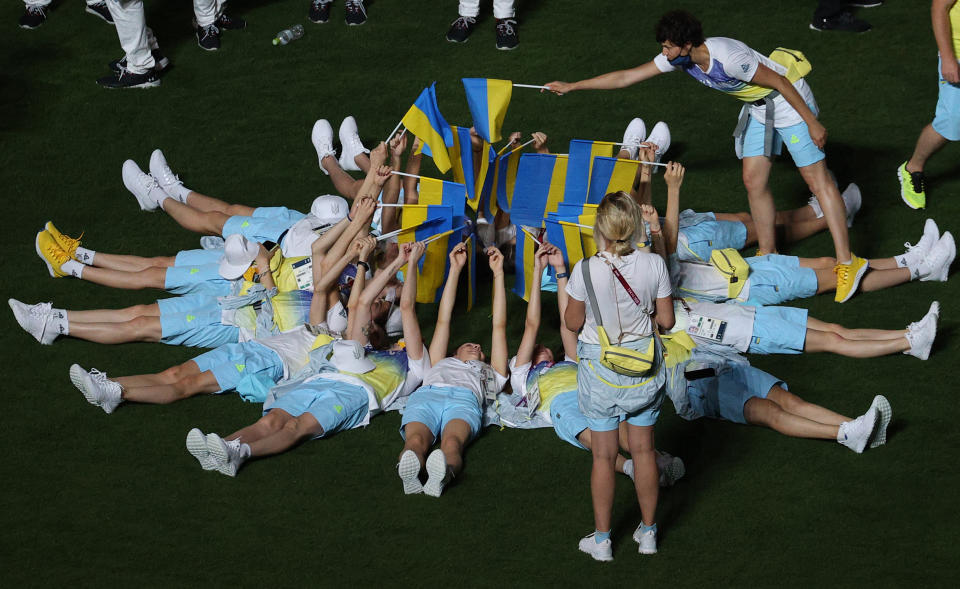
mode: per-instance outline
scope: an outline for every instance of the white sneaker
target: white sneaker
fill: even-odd
[[[125,186],[135,197],[141,209],[145,211],[153,211],[158,208],[160,201],[167,196],[160,187],[156,179],[152,176],[143,172],[134,161],[127,159],[122,166],[122,179]]]
[[[8,303],[19,325],[39,342],[44,345],[50,345],[60,334],[49,326],[53,318],[52,311],[52,303],[48,302],[29,305],[11,298]]]
[[[867,413],[858,417],[852,421],[840,423],[837,439],[839,443],[849,448],[858,454],[863,452],[873,435],[879,420],[879,412],[876,407],[871,407]]]
[[[892,409],[888,400],[883,395],[876,395],[873,400],[870,409],[876,409],[879,414],[879,421],[869,444],[869,448],[875,448],[886,443],[886,430],[892,418]]]
[[[162,191],[168,196],[184,203],[186,193],[182,182],[169,166],[161,150],[157,149],[152,152],[149,164],[150,175],[154,178]]]
[[[639,118],[633,118],[626,128],[623,137],[623,143],[622,148],[628,152],[631,159],[637,159],[639,146],[646,139],[646,129],[644,121]]]
[[[348,116],[342,122],[338,134],[342,149],[341,155],[339,159],[339,163],[342,169],[350,171],[361,171],[354,158],[362,153],[370,153],[363,145],[359,136],[357,125],[354,117]]]
[[[627,459],[623,465],[623,473],[631,479],[631,481],[635,481],[634,470],[634,464],[632,459]]]
[[[862,204],[862,195],[858,185],[854,183],[850,183],[844,190],[841,195],[846,211],[846,223],[848,228],[852,227],[854,219]]]
[[[403,490],[405,494],[419,494],[424,492],[424,488],[420,481],[419,476],[421,468],[420,462],[415,453],[411,450],[406,450],[401,456],[397,466],[398,474],[403,484]]]
[[[69,370],[71,382],[81,391],[88,402],[103,409],[109,415],[123,402],[122,395],[122,387],[116,382],[108,379],[106,374],[94,368],[88,372],[78,365],[74,363]]]
[[[646,139],[646,143],[654,144],[657,146],[656,151],[656,156],[655,161],[659,163],[663,155],[669,148],[671,144],[671,136],[668,125],[663,121],[657,122]],[[654,167],[653,173],[656,173],[659,167]]]
[[[675,484],[677,480],[683,477],[685,473],[685,466],[683,462],[679,457],[675,457],[665,452],[656,451],[656,461],[659,473],[659,487],[669,487]]]
[[[218,472],[231,477],[235,477],[238,470],[243,461],[240,447],[241,443],[239,439],[229,441],[225,441],[217,434],[211,433],[206,436],[206,444],[209,455],[214,461],[214,466]]]
[[[920,321],[908,324],[906,338],[911,347],[903,353],[919,358],[927,361],[935,339],[940,307],[938,301],[932,302],[928,311]]]
[[[423,487],[423,492],[427,495],[434,497],[438,497],[442,494],[443,489],[452,477],[449,472],[443,451],[438,448],[429,455],[426,461],[426,468],[428,479],[426,483]]]
[[[589,554],[595,560],[605,562],[613,560],[612,547],[612,542],[609,538],[599,543],[596,542],[594,532],[581,539],[578,546],[580,551]]]
[[[931,219],[927,219],[924,226],[923,234],[917,244],[912,246],[910,242],[903,243],[906,249],[905,253],[895,257],[899,267],[906,267],[916,274],[911,278],[919,278],[919,267],[928,256],[940,237],[939,230],[936,223]]]
[[[641,523],[634,532],[633,537],[634,541],[638,543],[638,551],[640,554],[651,555],[657,553],[657,536],[655,528],[642,533],[643,524]]]
[[[949,269],[956,256],[956,245],[953,236],[948,230],[940,238],[932,248],[926,259],[921,263],[920,267],[921,281],[939,281],[943,282],[947,281],[949,274]]]
[[[332,156],[336,159],[336,153],[333,144],[333,132],[332,127],[327,119],[318,119],[314,125],[311,134],[311,140],[317,153],[320,167],[324,174],[329,175],[329,171],[324,168],[323,163],[323,158],[327,156]]]
[[[198,460],[203,470],[214,470],[217,466],[217,462],[211,455],[207,443],[207,438],[199,428],[193,428],[188,433],[186,437],[186,448],[191,455]]]

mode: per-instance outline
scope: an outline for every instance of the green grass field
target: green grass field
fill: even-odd
[[[640,517],[630,486],[620,478],[614,513],[615,562],[601,566],[576,550],[577,539],[592,530],[589,487],[590,455],[561,442],[552,431],[486,431],[467,451],[465,474],[441,499],[403,496],[393,467],[401,446],[396,413],[376,417],[369,427],[315,442],[270,460],[248,463],[235,480],[201,471],[183,446],[189,428],[228,433],[257,419],[260,409],[233,396],[198,398],[170,406],[124,406],[111,416],[87,404],[69,382],[67,368],[75,362],[119,375],[157,371],[197,355],[199,350],[151,344],[104,346],[68,339],[43,348],[2,312],[3,367],[0,484],[1,586],[341,585],[553,585],[646,584],[792,586],[946,584],[956,576],[957,417],[957,283],[912,283],[883,292],[858,295],[842,307],[824,295],[798,303],[818,318],[856,327],[900,328],[920,318],[934,298],[942,303],[941,332],[927,363],[904,355],[861,361],[823,355],[750,358],[807,399],[852,416],[864,412],[876,392],[888,396],[895,410],[887,446],[858,455],[832,443],[790,439],[768,430],[712,421],[683,422],[666,408],[657,427],[657,446],[684,459],[688,475],[660,496],[660,554],[641,558],[629,537]],[[309,133],[314,119],[355,115],[368,146],[387,135],[422,88],[436,79],[442,112],[453,125],[470,123],[459,77],[496,77],[527,83],[577,79],[650,60],[657,52],[652,25],[674,2],[519,0],[521,48],[498,53],[487,1],[477,30],[467,45],[451,45],[442,38],[456,11],[454,1],[371,2],[365,27],[345,27],[341,0],[336,0],[332,22],[318,27],[306,21],[307,0],[231,1],[232,8],[250,21],[247,31],[225,33],[221,52],[202,52],[191,33],[189,3],[147,2],[148,19],[174,66],[157,90],[104,91],[93,83],[121,53],[113,28],[84,13],[82,1],[63,0],[38,31],[16,28],[21,4],[8,1],[0,11],[0,181],[8,222],[0,243],[9,270],[3,296],[80,310],[153,302],[161,293],[118,291],[70,279],[51,279],[33,251],[34,234],[48,218],[95,250],[157,256],[197,247],[197,239],[160,214],[141,213],[120,180],[121,163],[131,157],[144,166],[158,146],[190,188],[235,202],[303,208],[333,186],[318,168]],[[897,2],[862,13],[876,28],[866,35],[822,34],[807,29],[814,2],[687,2],[711,35],[736,37],[765,53],[779,45],[803,50],[815,66],[810,78],[829,134],[827,158],[842,185],[855,180],[865,197],[850,238],[857,254],[872,257],[899,254],[905,241],[916,242],[928,214],[945,230],[960,228],[960,145],[950,145],[929,163],[928,210],[911,212],[900,200],[894,172],[935,110],[937,61],[926,2]],[[699,210],[738,211],[748,208],[730,136],[739,106],[734,101],[674,74],[628,90],[553,96],[517,89],[504,130],[545,131],[558,153],[570,138],[617,140],[632,116],[669,122],[675,143],[669,155],[687,165],[683,204]],[[489,288],[482,287],[479,305],[469,313],[458,307],[453,345],[476,339],[488,345]],[[777,162],[771,182],[779,208],[802,206],[809,195],[788,157]],[[271,47],[272,35],[295,22],[305,24],[306,37],[286,47]],[[830,235],[822,234],[792,248],[792,254],[831,255]],[[511,350],[519,341],[525,305],[509,294]],[[420,306],[425,326],[436,311]],[[549,314],[542,330],[549,333],[557,319]]]

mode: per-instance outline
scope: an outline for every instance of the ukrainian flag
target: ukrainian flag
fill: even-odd
[[[461,223],[464,216],[467,196],[467,189],[465,184],[426,177],[421,177],[419,181],[419,205],[443,205],[453,208],[453,222]],[[404,214],[408,208],[405,206]]]
[[[433,303],[439,301],[449,270],[449,251],[460,242],[460,237],[466,226],[461,226],[432,235],[419,265],[417,303]]]
[[[512,94],[512,82],[507,80],[475,78],[463,78],[462,82],[464,87],[468,104],[474,123],[474,127],[479,135],[488,143],[495,143],[501,139],[501,130],[505,116]]]
[[[501,156],[497,162],[495,178],[496,200],[497,207],[505,212],[510,213],[512,206],[512,201],[515,190],[519,162],[522,154],[519,150],[505,156]]]
[[[587,196],[587,203],[599,203],[606,194],[619,191],[630,192],[633,186],[640,165],[640,161],[609,157],[596,157],[593,164]]]
[[[574,264],[585,256],[593,255],[596,251],[592,228],[595,223],[597,205],[580,205],[568,203],[561,203],[557,213],[551,213],[546,220],[547,234],[550,243],[557,246],[563,254],[568,268],[572,268]]]
[[[544,219],[547,213],[556,211],[559,203],[563,200],[564,186],[568,159],[567,155],[526,153],[520,157],[516,176],[514,198],[511,203],[511,219],[515,224],[542,227]]]
[[[441,173],[445,173],[450,169],[451,165],[447,147],[452,145],[453,141],[451,129],[440,112],[437,101],[434,82],[428,88],[424,89],[411,107],[401,120],[402,124],[413,134],[429,147],[429,154],[433,159],[436,166]]]
[[[398,235],[398,243],[410,243],[424,240],[439,233],[452,229],[455,210],[450,206],[417,204],[417,205],[404,205],[401,220],[401,231]]]
[[[468,290],[467,309],[471,311],[475,302],[476,292],[476,276],[477,254],[477,241],[472,233],[465,241],[467,249]]]
[[[469,129],[465,127],[451,126],[453,141],[449,151],[451,157],[453,180],[466,185],[470,199],[474,197],[475,189],[475,178],[472,152]]]
[[[569,162],[567,170],[566,183],[564,194],[564,202],[581,203],[586,201],[589,183],[594,163],[594,158],[598,156],[609,157],[613,155],[614,144],[610,142],[591,141],[574,139],[569,142]]]
[[[537,245],[536,241],[518,224],[516,230],[515,277],[513,292],[528,302],[534,280],[540,277],[533,277],[534,256]],[[533,231],[539,231],[534,226]]]
[[[476,177],[475,196],[468,201],[468,205],[475,211],[483,213],[488,220],[493,221],[492,215],[496,213],[496,203],[490,204],[495,178],[497,156],[492,146],[484,140]]]

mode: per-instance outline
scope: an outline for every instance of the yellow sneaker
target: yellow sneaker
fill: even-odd
[[[855,255],[851,254],[852,258],[850,264],[838,264],[834,268],[837,278],[835,301],[841,303],[845,302],[853,296],[859,286],[861,280],[867,270],[869,265],[868,261]]]
[[[52,221],[48,221],[45,226],[45,230],[52,236],[57,243],[71,258],[75,258],[77,248],[81,243],[82,233],[80,238],[73,238],[61,233],[53,224]]]
[[[903,201],[912,209],[918,209],[925,208],[925,177],[923,172],[909,172],[906,168],[907,162],[904,162],[898,169],[898,177],[901,187],[901,196]]]
[[[46,264],[51,276],[56,278],[69,275],[61,270],[63,264],[72,259],[69,254],[61,248],[54,237],[45,230],[37,233],[35,245],[37,253]]]

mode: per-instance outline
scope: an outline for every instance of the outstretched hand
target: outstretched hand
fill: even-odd
[[[497,248],[492,246],[487,248],[486,253],[488,256],[489,267],[495,276],[503,274],[503,253]]]
[[[467,257],[467,248],[465,243],[459,243],[454,248],[449,255],[450,264],[452,269],[461,270],[466,265]]]
[[[685,168],[680,164],[676,162],[669,162],[665,170],[664,177],[666,183],[669,188],[678,189],[682,184],[685,172]]]
[[[545,84],[546,88],[545,90],[541,90],[541,92],[548,91],[555,93],[553,94],[561,95],[573,91],[573,84],[565,82],[559,81],[556,81]]]

